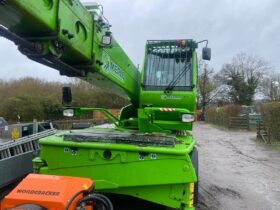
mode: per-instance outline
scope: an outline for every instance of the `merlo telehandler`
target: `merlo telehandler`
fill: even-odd
[[[103,7],[97,4],[83,4],[78,0],[0,0],[0,35],[12,41],[18,46],[18,50],[30,59],[59,71],[61,75],[76,77],[130,100],[131,104],[122,108],[118,118],[103,108],[71,107],[71,90],[67,87],[63,87],[64,115],[70,117],[82,115],[86,111],[101,111],[114,126],[113,128],[91,128],[65,131],[40,140],[40,155],[33,160],[34,172],[41,175],[30,175],[4,199],[1,209],[114,209],[153,209],[169,209],[192,210],[197,201],[198,189],[198,154],[195,140],[191,133],[196,105],[197,77],[197,57],[196,50],[200,42],[206,42],[206,47],[202,47],[202,58],[210,61],[211,53],[207,40],[197,42],[192,39],[150,40],[146,43],[144,63],[141,71],[138,70],[114,38],[110,29],[111,25],[103,15]],[[41,200],[67,193],[67,189],[80,183],[87,183],[92,180],[95,188],[86,193],[88,184],[82,192],[71,200],[75,204],[54,207],[38,201],[39,195]],[[51,183],[42,189],[35,183]],[[79,180],[72,177],[89,178]],[[61,192],[56,188],[61,185]],[[48,202],[55,202],[58,198]]]

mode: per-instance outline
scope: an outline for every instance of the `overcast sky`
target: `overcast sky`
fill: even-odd
[[[101,1],[91,1],[97,2],[103,5],[105,15],[112,25],[112,31],[115,37],[136,65],[142,64],[145,42],[149,39],[164,39],[191,38],[196,40],[209,39],[209,45],[212,49],[212,59],[209,64],[217,71],[221,68],[222,64],[230,61],[233,56],[240,52],[259,55],[269,61],[276,71],[280,72],[280,0],[162,0],[103,0]],[[25,76],[32,76],[42,78],[48,80],[63,80],[56,71],[30,61],[18,53],[15,46],[7,40],[0,38],[0,79],[18,78]],[[85,0],[81,2],[91,2],[90,0]],[[197,53],[201,54],[200,49]]]

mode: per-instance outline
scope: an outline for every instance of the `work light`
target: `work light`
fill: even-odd
[[[193,122],[194,120],[194,116],[191,114],[183,114],[182,117],[182,122]]]

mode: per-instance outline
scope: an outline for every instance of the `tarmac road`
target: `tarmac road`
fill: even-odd
[[[204,123],[195,123],[193,133],[198,142],[199,158],[199,201],[197,209],[202,210],[238,210],[242,209],[255,210],[280,210],[280,151],[272,147],[260,143],[256,141],[256,133],[243,131],[231,131],[215,128],[214,126]]]

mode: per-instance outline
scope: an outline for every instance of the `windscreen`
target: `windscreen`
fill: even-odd
[[[173,43],[165,43],[155,42],[149,43],[148,41],[147,50],[147,57],[145,65],[145,71],[143,88],[147,90],[187,90],[191,89],[192,85],[192,51],[184,45]]]

